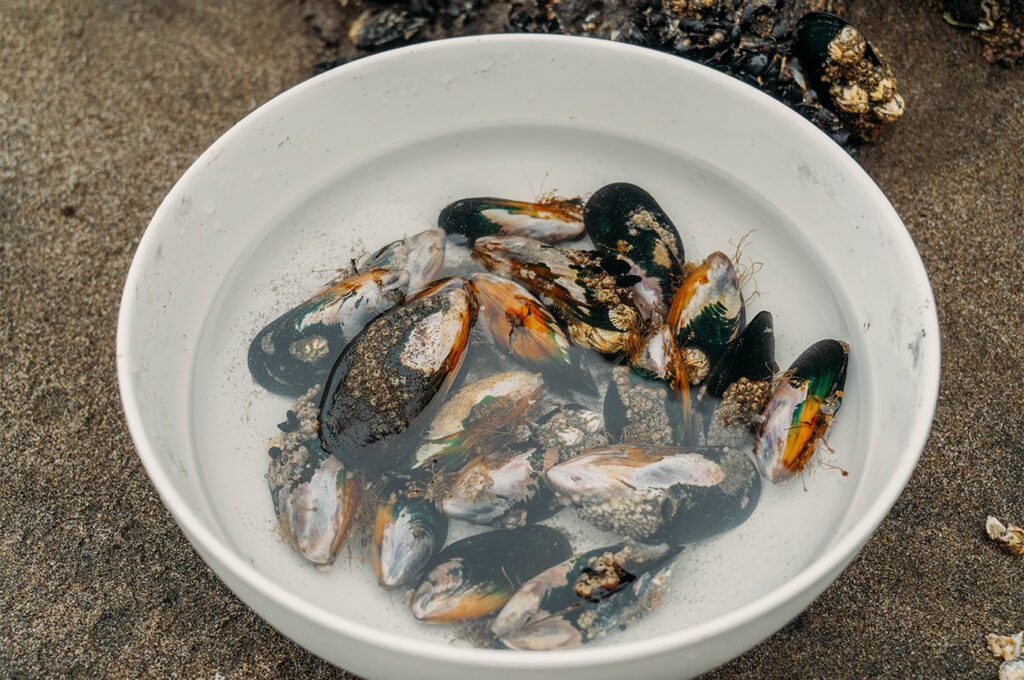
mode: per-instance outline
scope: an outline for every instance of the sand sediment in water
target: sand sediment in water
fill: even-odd
[[[322,53],[293,3],[198,3],[91,3],[6,1],[0,16],[0,357],[0,677],[101,676],[316,678],[352,677],[316,659],[266,625],[225,588],[188,545],[152,488],[135,454],[121,415],[115,375],[114,332],[121,287],[140,236],[162,197],[199,153],[252,108],[306,77]],[[995,677],[996,667],[984,644],[985,633],[1024,627],[1024,602],[1019,559],[1002,554],[983,534],[988,513],[1019,525],[1024,519],[1023,343],[1024,179],[1024,72],[990,67],[980,56],[981,45],[948,27],[929,6],[873,0],[850,7],[850,17],[892,62],[908,104],[905,118],[858,158],[903,216],[921,253],[935,289],[943,341],[943,378],[933,434],[908,488],[862,554],[816,602],[776,635],[708,678]]]

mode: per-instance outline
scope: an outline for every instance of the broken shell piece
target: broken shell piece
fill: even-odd
[[[1013,525],[1005,526],[996,518],[992,516],[988,516],[986,523],[986,532],[989,538],[1000,543],[1000,547],[1005,553],[1016,555],[1024,555],[1024,529]]]
[[[991,633],[985,636],[990,651],[996,656],[1008,661],[1012,661],[1020,659],[1024,656],[1024,651],[1022,651],[1022,643],[1024,643],[1024,630],[1014,635],[1005,636]]]
[[[998,680],[1024,680],[1024,659],[1013,661],[1007,661],[1001,664],[998,674]]]

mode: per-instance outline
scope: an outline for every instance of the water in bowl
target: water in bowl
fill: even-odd
[[[851,342],[851,362],[843,408],[829,436],[830,460],[850,475],[812,463],[805,478],[780,487],[766,483],[754,514],[738,528],[687,547],[674,563],[668,600],[650,615],[599,644],[643,639],[707,622],[762,597],[792,578],[837,539],[860,476],[862,433],[870,431],[869,413],[859,402],[858,339],[847,322],[828,278],[816,265],[813,251],[798,240],[786,217],[773,208],[769,197],[759,196],[706,164],[598,131],[522,128],[513,125],[455,134],[392,150],[307,192],[301,200],[268,217],[261,239],[243,249],[209,311],[195,365],[192,414],[196,462],[222,537],[264,574],[309,603],[375,629],[407,637],[453,642],[449,626],[421,624],[410,615],[404,592],[379,590],[368,557],[357,540],[350,540],[329,572],[316,569],[280,541],[266,483],[267,443],[292,402],[258,388],[247,373],[246,354],[251,337],[268,322],[317,290],[357,254],[435,225],[439,211],[451,201],[467,196],[496,195],[528,200],[552,190],[563,196],[588,195],[608,182],[626,181],[641,185],[654,196],[679,228],[689,261],[698,260],[715,250],[729,252],[753,229],[746,253],[764,265],[756,277],[757,295],[748,300],[748,319],[763,308],[774,313],[778,363],[785,368],[809,344],[827,336]],[[543,523],[563,530],[576,552],[619,542],[617,537],[591,529],[566,509]],[[449,542],[481,530],[453,521]]]

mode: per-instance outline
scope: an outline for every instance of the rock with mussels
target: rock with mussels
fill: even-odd
[[[476,312],[472,297],[456,281],[438,284],[405,304],[373,320],[345,349],[332,369],[320,406],[320,433],[324,448],[355,468],[385,469],[401,463],[408,455],[411,433],[406,432],[427,410],[436,408],[444,398],[461,365]]]
[[[574,508],[583,520],[602,530],[613,532],[625,538],[651,543],[664,542],[676,546],[700,540],[738,526],[752,513],[760,497],[761,483],[755,467],[745,455],[732,449],[708,450],[698,453],[678,447],[619,444],[590,451],[550,469],[547,474],[548,481],[564,503]]]
[[[430,623],[454,623],[491,614],[501,609],[519,587],[531,577],[568,558],[572,552],[568,542],[559,531],[539,524],[534,524],[511,530],[498,530],[472,536],[455,542],[444,548],[427,569],[426,575],[411,597],[410,608],[415,618]]]
[[[270,440],[268,446],[269,463],[266,478],[271,494],[280,534],[293,549],[309,561],[322,568],[330,567],[353,529],[353,518],[361,492],[361,485],[358,479],[347,472],[340,461],[322,449],[318,438],[315,400],[321,385],[314,385],[307,393],[298,399],[287,413],[287,419],[279,424],[280,433]]]
[[[631,265],[628,273],[640,278],[633,286],[634,303],[647,321],[658,323],[666,317],[673,293],[684,278],[685,251],[679,234],[674,224],[653,197],[643,189],[630,183],[616,183],[604,186],[593,194],[585,206],[584,221],[587,233],[599,250],[617,254]]]
[[[522,650],[548,650],[572,648],[601,637],[611,631],[624,628],[659,606],[669,590],[670,564],[681,549],[664,545],[619,544],[578,554],[538,574],[522,585],[505,605],[491,624],[491,631],[508,648]]]
[[[376,507],[371,548],[371,557],[375,573],[380,586],[387,589],[410,585],[420,576],[428,563],[440,550],[446,539],[448,530],[448,519],[415,487],[404,482],[393,482],[382,492]]]
[[[754,450],[754,455],[761,473],[773,483],[783,483],[795,477],[804,468],[814,452],[817,443],[827,432],[841,404],[846,377],[849,346],[844,342],[826,339],[812,345],[800,355],[776,383],[757,429]]]
[[[439,215],[438,226],[449,234],[458,234],[464,236],[471,242],[479,237],[496,235],[529,237],[548,244],[578,238],[584,230],[582,201],[578,198],[564,199],[553,197],[534,203],[491,197],[477,197],[458,200],[445,207]]]

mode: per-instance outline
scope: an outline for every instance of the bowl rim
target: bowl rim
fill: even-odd
[[[484,665],[509,670],[554,669],[619,663],[693,645],[749,623],[793,600],[834,571],[845,566],[873,534],[905,487],[918,462],[928,437],[938,398],[941,354],[937,313],[931,287],[922,259],[903,223],[888,199],[863,168],[829,137],[784,104],[734,78],[691,61],[646,48],[601,39],[559,35],[501,34],[452,38],[408,46],[359,59],[306,80],[282,92],[249,113],[206,149],[175,183],[150,220],[129,269],[121,301],[116,334],[116,359],[120,396],[129,432],[145,469],[165,506],[205,562],[207,554],[248,586],[294,616],[324,629],[386,652],[462,665]],[[130,368],[137,346],[131,328],[137,302],[133,294],[158,244],[156,226],[167,219],[198,167],[206,165],[215,151],[248,133],[248,128],[286,100],[309,89],[326,86],[330,80],[356,77],[362,70],[391,62],[402,62],[414,54],[442,50],[471,50],[473,45],[499,46],[508,44],[533,49],[605,50],[620,53],[623,59],[661,61],[692,72],[715,87],[731,89],[735,94],[805,130],[801,140],[833,162],[846,180],[879,197],[879,223],[884,223],[900,258],[928,294],[920,347],[921,401],[900,461],[891,477],[850,530],[787,583],[738,608],[697,625],[645,639],[612,645],[537,653],[457,647],[426,640],[414,640],[383,630],[367,627],[309,603],[272,581],[220,540],[191,509],[163,470],[142,420],[135,377]]]

